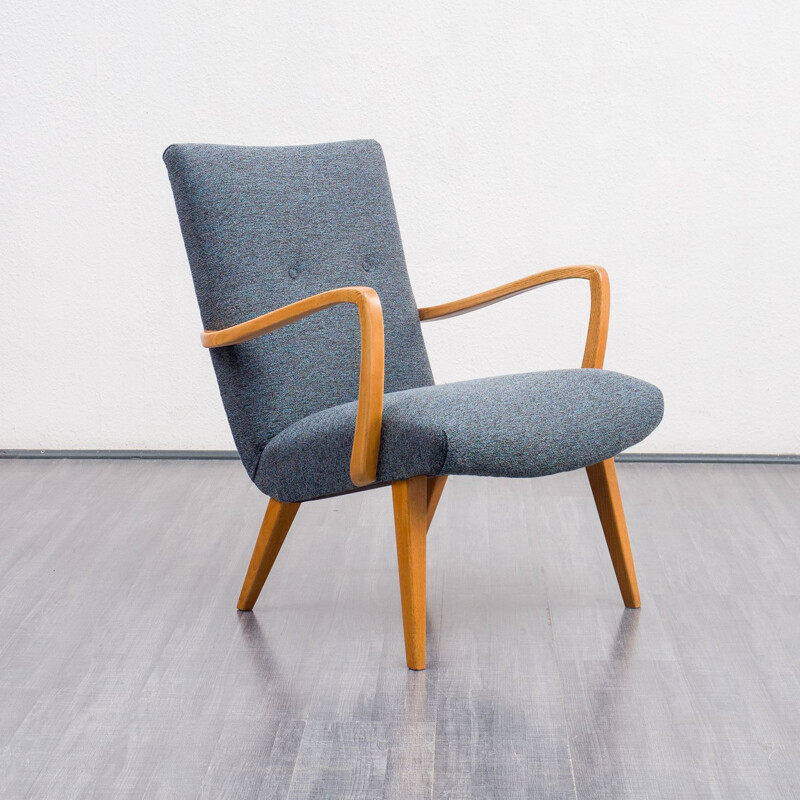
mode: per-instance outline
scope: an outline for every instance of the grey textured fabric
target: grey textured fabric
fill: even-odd
[[[614,456],[644,438],[659,424],[663,414],[663,396],[655,386],[628,376],[604,370],[575,369],[512,375],[414,389],[386,394],[378,475],[379,483],[400,480],[417,475],[461,474],[518,477],[535,477],[587,466]],[[357,404],[353,402],[320,411],[289,426],[266,445],[254,481],[265,493],[282,501],[299,501],[354,490],[348,475]]]
[[[191,144],[172,145],[164,152],[205,329],[222,329],[326,290],[349,285],[367,285],[377,290],[383,306],[385,332],[386,392],[431,385],[433,381],[406,267],[381,146],[373,141],[352,141],[310,146],[265,148]],[[249,343],[211,351],[224,405],[242,461],[253,477],[261,452],[271,438],[305,416],[358,398],[360,344],[357,309],[350,305],[331,308]]]

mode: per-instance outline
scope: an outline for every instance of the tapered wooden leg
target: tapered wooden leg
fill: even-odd
[[[428,480],[424,475],[392,484],[399,574],[407,665],[411,670],[421,670],[425,668],[426,605],[426,544],[428,513]]]
[[[614,460],[609,459],[586,468],[587,473],[613,565],[625,606],[629,608],[640,608],[640,598],[616,471]]]
[[[255,604],[299,508],[301,503],[283,503],[274,499],[270,499],[258,536],[241,592],[237,606],[240,611],[251,611]]]
[[[443,491],[448,476],[427,477],[427,527],[429,529]]]

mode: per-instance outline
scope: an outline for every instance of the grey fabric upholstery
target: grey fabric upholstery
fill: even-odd
[[[460,474],[517,477],[534,477],[584,467],[610,458],[644,438],[659,424],[663,413],[663,398],[656,386],[618,373],[602,370],[576,369],[503,376],[421,388],[386,394],[377,480],[388,482],[420,475]],[[354,490],[348,477],[357,403],[348,403],[321,411],[291,425],[266,445],[254,481],[265,493],[282,501],[297,501]]]
[[[376,141],[354,141],[312,146],[268,148],[191,144],[171,146],[164,152],[205,329],[228,327],[325,290],[348,285],[369,285],[378,292],[384,310],[386,390],[378,480],[385,483],[418,475],[461,474],[530,477],[586,466],[613,456],[645,437],[660,422],[664,400],[656,387],[623,375],[599,370],[568,370],[515,375],[434,387],[416,306],[408,278],[383,156]],[[339,305],[250,342],[211,351],[222,398],[242,461],[254,482],[268,495],[283,501],[298,501],[355,490],[348,475],[358,392],[360,343],[357,310]]]
[[[383,307],[385,334],[385,390],[389,392],[433,384],[432,377],[406,267],[382,151],[375,141],[355,141],[300,147],[242,147],[196,144],[172,145],[164,152],[205,329],[225,328],[328,289],[351,285],[369,285],[378,292]],[[348,305],[328,309],[249,343],[211,351],[223,402],[241,458],[251,477],[266,443],[290,424],[323,409],[358,398],[360,344],[357,309]]]

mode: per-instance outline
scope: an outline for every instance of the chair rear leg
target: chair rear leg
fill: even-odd
[[[274,499],[270,499],[258,536],[237,605],[240,611],[251,611],[255,604],[299,508],[301,503],[283,503]]]
[[[640,598],[616,471],[614,460],[610,459],[586,468],[590,484],[621,593],[626,607],[631,608],[640,608]]]
[[[392,483],[400,587],[407,665],[411,670],[421,670],[425,668],[426,605],[426,541],[428,522],[428,480],[426,475]]]
[[[427,527],[429,529],[443,491],[448,476],[444,475],[445,476],[427,477]]]

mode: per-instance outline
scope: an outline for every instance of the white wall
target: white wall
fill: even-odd
[[[412,279],[420,306],[451,299],[551,266],[587,262],[606,265],[612,277],[613,303],[607,366],[656,382],[667,396],[664,424],[639,451],[800,453],[798,352],[800,281],[800,7],[793,3],[738,0],[699,2],[398,2],[171,2],[37,3],[6,0],[0,11],[0,72],[3,84],[0,178],[3,308],[0,320],[0,448],[231,448],[207,353],[198,346],[199,319],[161,152],[169,142],[196,141],[271,145],[375,137],[385,148]],[[586,284],[576,282],[535,292],[473,315],[426,325],[425,334],[438,380],[579,364],[588,305]]]

